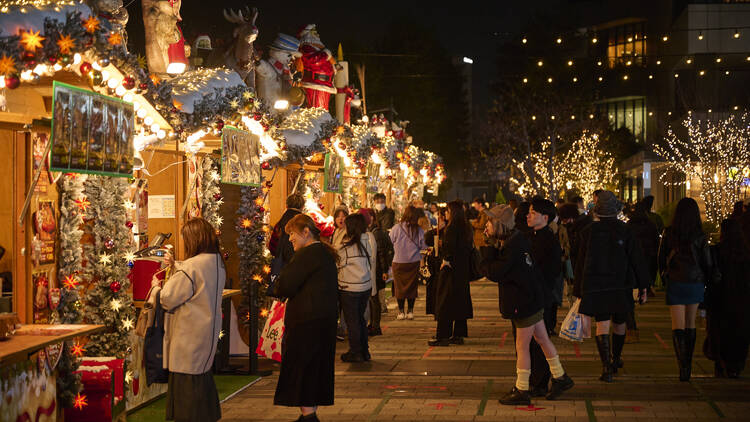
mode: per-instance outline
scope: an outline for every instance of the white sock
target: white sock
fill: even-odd
[[[529,381],[531,370],[529,369],[525,369],[517,368],[517,378],[515,386],[518,390],[525,391],[530,391]]]
[[[552,374],[553,378],[559,378],[565,375],[565,372],[559,359],[559,355],[554,356],[554,357],[546,359],[549,365],[551,374]]]

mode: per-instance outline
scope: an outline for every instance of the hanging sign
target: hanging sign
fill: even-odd
[[[230,126],[223,126],[222,132],[221,182],[228,184],[234,184],[259,187],[261,183],[260,150],[260,137],[249,132]]]
[[[324,176],[324,191],[327,192],[342,193],[343,189],[342,176],[344,167],[343,158],[337,154],[331,153],[327,153],[325,157]]]
[[[51,171],[96,174],[119,177],[132,177],[134,157],[134,112],[133,105],[116,98],[106,96],[70,85],[53,81],[53,92],[52,146],[50,156]]]

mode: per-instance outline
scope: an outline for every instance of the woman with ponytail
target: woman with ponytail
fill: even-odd
[[[318,406],[329,406],[334,404],[334,366],[336,346],[336,332],[338,308],[337,299],[337,272],[338,252],[329,245],[320,241],[320,231],[309,216],[300,214],[291,219],[284,228],[295,251],[293,258],[282,270],[275,284],[274,296],[288,298],[284,320],[285,326],[280,374],[274,399],[276,405],[300,407],[302,414],[298,421],[318,421],[316,411]]]

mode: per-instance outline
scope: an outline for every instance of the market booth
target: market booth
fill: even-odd
[[[353,210],[366,206],[375,192],[384,192],[397,210],[428,188],[434,192],[444,177],[440,158],[411,144],[388,123],[376,118],[357,124],[344,123],[340,112],[335,119],[325,108],[271,107],[259,99],[234,69],[193,69],[177,75],[149,71],[124,46],[124,28],[116,13],[106,13],[76,1],[56,2],[39,0],[32,2],[0,1],[0,155],[9,165],[0,166],[0,248],[0,420],[75,421],[113,420],[165,393],[167,385],[147,375],[143,337],[136,332],[138,318],[149,305],[149,287],[170,275],[163,258],[170,249],[178,259],[183,258],[182,224],[192,217],[205,217],[220,234],[227,271],[222,330],[214,371],[231,371],[229,353],[248,354],[253,372],[255,349],[270,304],[263,294],[270,270],[269,233],[284,212],[286,196],[297,191],[306,197],[305,211],[313,216],[325,234],[333,231],[331,212],[340,205]]]

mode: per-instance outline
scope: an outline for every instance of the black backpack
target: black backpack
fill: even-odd
[[[163,355],[163,345],[165,332],[164,325],[164,316],[165,312],[160,303],[160,291],[156,294],[155,309],[155,313],[152,325],[147,328],[144,343],[144,364],[146,371],[146,377],[147,387],[154,383],[167,383],[169,371],[164,368]]]

